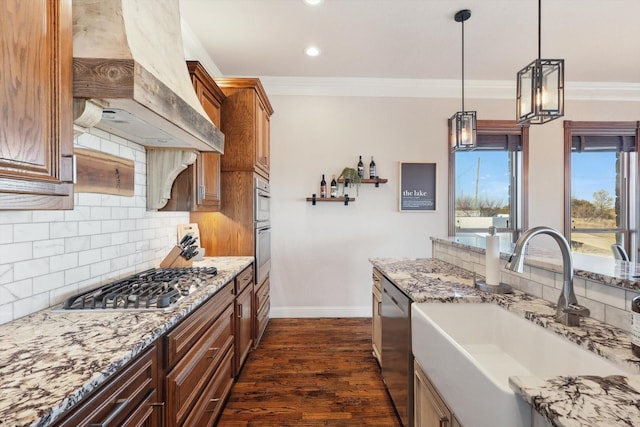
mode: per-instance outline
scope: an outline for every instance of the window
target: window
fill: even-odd
[[[637,142],[638,122],[581,122],[565,121],[565,170],[570,171],[565,178],[565,211],[570,212],[565,218],[565,226],[574,252],[584,253],[613,258],[612,244],[620,244],[634,261],[637,250],[638,209],[638,151]]]
[[[487,233],[489,226],[495,226],[505,240],[515,242],[523,229],[527,224],[527,195],[526,188],[528,165],[528,126],[518,126],[515,122],[479,120],[477,125],[478,137],[478,147],[472,150],[451,152],[449,158],[449,235],[462,237],[483,235]]]

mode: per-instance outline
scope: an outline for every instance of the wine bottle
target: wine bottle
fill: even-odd
[[[376,165],[373,159],[373,156],[371,156],[371,161],[369,165],[369,178],[371,179],[375,179],[377,176],[376,169]]]
[[[359,156],[359,161],[357,165],[357,170],[359,178],[364,178],[364,165],[362,161],[362,156]]]
[[[632,352],[636,357],[640,357],[640,296],[636,296],[632,301],[632,305],[631,307],[632,311],[631,328],[631,346]]]
[[[326,198],[327,194],[327,190],[326,185],[325,176],[326,175],[322,174],[322,179],[320,183],[320,197],[322,198]]]
[[[335,175],[333,175],[332,180],[330,184],[330,197],[332,198],[336,198],[337,196],[337,183],[335,179]]]

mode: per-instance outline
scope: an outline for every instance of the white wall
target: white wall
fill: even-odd
[[[272,251],[271,300],[273,317],[368,316],[371,312],[371,268],[368,257],[431,257],[430,236],[447,236],[447,118],[460,108],[458,99],[270,95],[275,112],[272,118],[271,146],[272,224]],[[532,126],[530,134],[530,226],[545,224],[562,230],[563,222],[563,128],[562,119],[540,126]],[[360,154],[368,165],[371,154],[376,159],[379,176],[390,180],[379,188],[364,184],[356,201],[347,206],[336,203],[325,203],[314,206],[303,199],[319,192],[320,174],[325,173],[328,181],[345,166],[355,167]],[[398,166],[399,162],[437,162],[437,213],[407,213],[398,211]],[[565,120],[640,120],[640,104],[631,102],[605,102],[567,101]],[[514,100],[467,100],[467,108],[478,110],[479,119],[514,119]]]
[[[66,298],[82,290],[95,287],[101,283],[157,266],[177,240],[177,225],[190,222],[188,213],[146,212],[146,154],[142,146],[94,129],[91,134],[85,134],[76,139],[77,145],[102,151],[135,161],[135,196],[128,197],[83,193],[75,193],[75,208],[70,211],[0,211],[0,324],[61,303]]]

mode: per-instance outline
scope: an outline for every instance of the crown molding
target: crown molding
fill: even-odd
[[[440,98],[459,98],[461,94],[460,81],[447,79],[395,79],[373,78],[328,78],[261,76],[260,79],[268,95],[302,96],[383,97]],[[565,99],[570,100],[584,100],[640,102],[640,83],[608,82],[567,82],[565,86]],[[515,97],[516,86],[515,81],[493,80],[466,80],[465,85],[465,99],[511,99]]]

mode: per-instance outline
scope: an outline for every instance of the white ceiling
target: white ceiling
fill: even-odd
[[[434,79],[461,79],[461,24],[454,21],[454,14],[461,9],[470,9],[473,15],[465,24],[465,80],[515,80],[516,72],[537,57],[537,0],[325,0],[318,6],[309,6],[301,0],[180,0],[182,17],[200,41],[223,75],[233,76],[330,77]],[[565,58],[566,78],[567,82],[613,82],[640,83],[640,0],[543,0],[542,5],[542,58]],[[302,51],[310,44],[316,44],[322,51],[321,57],[309,58]]]

